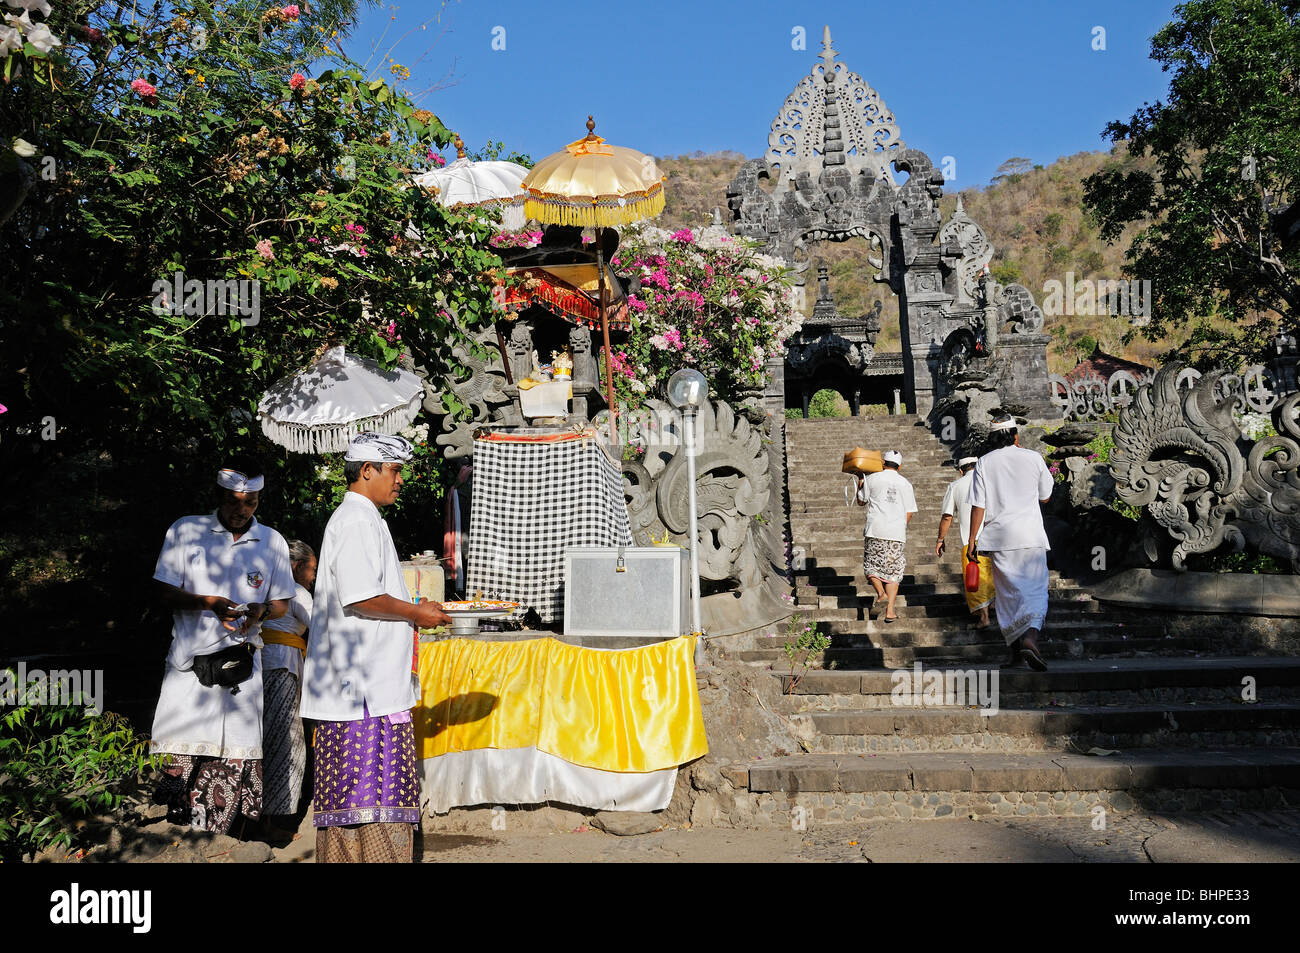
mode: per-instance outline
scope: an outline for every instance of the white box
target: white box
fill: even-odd
[[[537,384],[530,388],[519,390],[520,407],[523,416],[527,418],[548,417],[563,417],[569,413],[569,401],[572,396],[572,381],[548,381]]]
[[[568,636],[624,635],[651,638],[674,638],[689,632],[689,562],[687,550],[676,547],[631,547],[625,548],[577,547],[565,551],[565,589],[563,633]],[[625,571],[616,569],[621,551]]]

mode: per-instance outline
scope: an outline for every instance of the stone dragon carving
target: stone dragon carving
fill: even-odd
[[[766,547],[754,518],[767,510],[771,491],[768,457],[762,431],[722,402],[705,404],[696,420],[696,474],[701,578],[748,588],[763,583]],[[625,492],[634,541],[637,546],[650,545],[652,535],[662,539],[665,533],[682,546],[689,546],[688,474],[680,415],[663,401],[649,400],[646,414],[630,423],[631,441],[646,448],[642,459],[623,461]]]
[[[1272,411],[1276,435],[1251,442],[1242,438],[1232,415],[1244,398],[1216,386],[1227,373],[1221,370],[1206,374],[1184,391],[1177,386],[1183,367],[1172,363],[1160,369],[1152,383],[1142,387],[1130,405],[1120,411],[1111,466],[1119,499],[1133,506],[1144,506],[1150,515],[1176,542],[1170,558],[1174,568],[1183,572],[1188,555],[1210,552],[1225,544],[1238,551],[1248,544],[1262,553],[1288,559],[1300,571],[1300,392],[1279,401]]]
[[[445,387],[466,410],[461,414],[448,414],[443,403],[443,391],[429,381],[423,369],[418,369],[426,379],[425,410],[432,415],[441,416],[440,433],[436,438],[436,443],[443,447],[446,460],[471,458],[474,429],[489,423],[520,425],[523,420],[506,418],[517,417],[510,398],[505,392],[506,376],[494,328],[490,326],[474,334],[473,339],[479,346],[476,350],[459,343],[452,350],[454,364],[464,368],[464,372],[458,379],[447,381]]]

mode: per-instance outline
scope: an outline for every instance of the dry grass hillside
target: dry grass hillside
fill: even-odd
[[[1109,246],[1100,239],[1096,227],[1088,222],[1082,204],[1083,180],[1120,155],[1098,150],[1064,157],[1049,165],[1032,167],[987,187],[968,189],[960,192],[967,214],[984,228],[996,250],[991,269],[1002,283],[1018,282],[1030,289],[1041,306],[1045,301],[1044,283],[1050,279],[1066,283],[1071,271],[1075,281],[1127,278],[1122,257],[1130,235]],[[737,152],[659,159],[668,176],[666,208],[659,223],[672,228],[709,222],[714,208],[721,207],[724,221],[731,222],[726,205],[726,186],[744,160]],[[1139,339],[1126,346],[1121,341],[1131,326],[1126,316],[1049,315],[1046,328],[1057,339],[1049,349],[1049,365],[1056,372],[1069,370],[1094,341],[1112,354],[1151,365],[1167,345]],[[877,349],[898,350],[897,310],[887,286],[873,282],[864,261],[866,242],[856,240],[845,243],[825,243],[812,254],[825,260],[838,306],[845,315],[861,315],[880,298],[887,318]],[[948,194],[940,201],[945,220],[956,208],[956,194]],[[807,307],[810,312],[815,294],[809,294]]]

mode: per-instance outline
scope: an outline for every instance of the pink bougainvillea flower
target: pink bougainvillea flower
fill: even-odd
[[[157,92],[157,88],[142,78],[136,78],[130,85],[131,90],[142,98],[151,98],[155,96]]]
[[[670,239],[682,243],[691,243],[695,241],[694,233],[688,228],[684,228],[670,235]]]
[[[281,8],[281,14],[288,20],[297,20],[301,12],[298,4],[291,4]]]
[[[289,80],[289,87],[295,91],[300,91],[306,86],[306,78],[301,72],[294,72]]]
[[[268,239],[264,239],[256,243],[256,251],[266,260],[273,260],[274,254],[271,241]]]

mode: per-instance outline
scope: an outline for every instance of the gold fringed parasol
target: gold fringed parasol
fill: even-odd
[[[587,227],[616,227],[657,216],[664,208],[663,176],[659,173],[653,158],[630,148],[611,145],[594,133],[595,120],[589,115],[587,136],[540,160],[523,180],[521,188],[527,195],[524,206],[525,216],[543,223]]]
[[[595,229],[599,292],[599,312],[601,316],[611,441],[617,443],[615,433],[617,412],[614,397],[607,310],[607,292],[603,251],[603,228],[625,225],[657,216],[664,208],[663,178],[653,158],[632,149],[611,145],[594,133],[595,121],[590,114],[587,122],[588,136],[539,161],[520,185],[525,194],[524,215],[543,224],[569,225]]]

